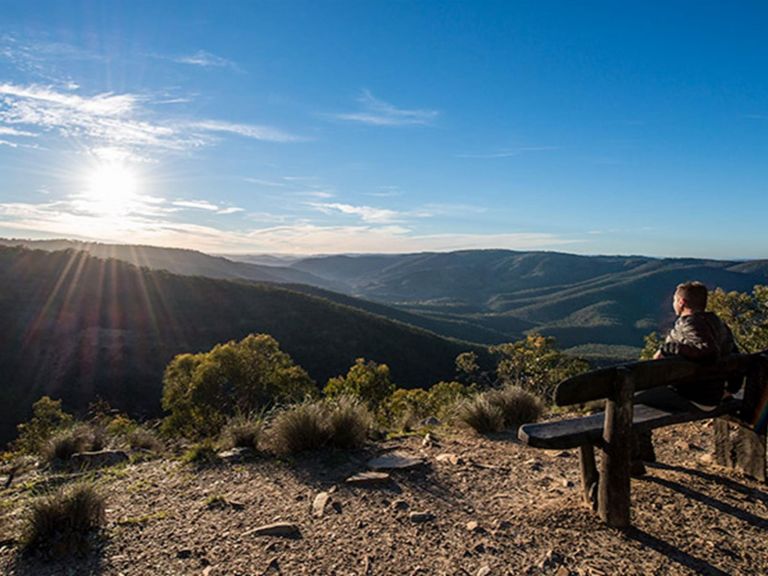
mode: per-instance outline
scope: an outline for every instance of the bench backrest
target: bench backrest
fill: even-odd
[[[752,354],[732,355],[724,358],[715,364],[704,365],[680,358],[668,358],[657,360],[640,361],[597,370],[575,376],[561,382],[555,390],[554,403],[559,406],[566,406],[610,397],[613,393],[617,382],[630,377],[634,382],[634,390],[638,391],[665,385],[680,384],[704,380],[741,378],[765,361],[765,352]]]

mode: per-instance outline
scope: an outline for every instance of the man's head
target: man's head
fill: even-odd
[[[676,289],[673,300],[673,307],[677,315],[686,315],[694,312],[705,311],[707,304],[708,290],[704,284],[696,281],[679,284]]]

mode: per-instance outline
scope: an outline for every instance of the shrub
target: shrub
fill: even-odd
[[[190,464],[194,464],[200,467],[212,466],[219,463],[219,459],[216,447],[213,441],[209,439],[206,439],[201,442],[193,445],[182,456],[182,461]]]
[[[501,431],[504,427],[504,414],[500,406],[490,402],[486,395],[482,394],[470,399],[461,401],[457,407],[456,412],[456,417],[458,421],[482,434]]]
[[[544,404],[538,397],[516,386],[507,386],[501,389],[489,391],[484,394],[490,403],[499,407],[504,417],[504,426],[507,428],[516,428],[524,423],[536,421],[540,417],[544,410]]]
[[[127,437],[132,431],[138,427],[138,423],[124,415],[119,414],[113,417],[106,425],[106,433],[111,436],[116,437]]]
[[[128,444],[132,450],[143,450],[153,452],[159,452],[164,448],[162,443],[153,432],[137,425],[127,436]]]
[[[340,376],[329,379],[324,389],[325,395],[332,398],[339,396],[352,396],[360,399],[372,410],[376,410],[381,403],[395,391],[395,385],[391,382],[389,367],[385,364],[378,364],[372,361],[367,361],[363,358],[357,358],[354,365],[350,368],[346,376]]]
[[[257,449],[261,438],[263,425],[261,419],[250,417],[238,416],[231,419],[225,427],[222,435],[226,444],[231,447],[237,447]]]
[[[408,390],[404,389],[396,389],[380,406],[378,412],[380,422],[386,426],[398,430],[409,430],[421,420],[430,416],[435,415],[429,391],[417,388]]]
[[[105,524],[105,506],[103,497],[91,486],[86,484],[80,484],[60,490],[53,494],[34,501],[23,535],[22,542],[23,551],[32,552],[41,549],[54,556],[61,556],[75,553],[84,554],[88,548],[88,536]]]
[[[373,416],[366,406],[359,400],[349,397],[341,397],[331,402],[326,411],[326,423],[329,445],[338,448],[347,449],[360,447],[365,443],[373,423]]]
[[[83,424],[79,424],[66,430],[64,430],[49,439],[42,451],[42,455],[44,460],[49,463],[64,462],[70,459],[73,454],[92,450],[97,439],[93,429],[87,425]]]
[[[167,365],[163,380],[163,408],[171,413],[164,422],[164,431],[174,434],[202,437],[218,435],[229,417],[237,413],[257,413],[276,404],[299,401],[317,393],[314,383],[305,371],[294,363],[288,354],[280,350],[278,342],[268,334],[252,334],[238,342],[233,341],[217,345],[208,353],[178,355]]]
[[[18,425],[18,439],[13,443],[16,450],[25,453],[39,453],[51,438],[55,432],[71,425],[73,420],[72,416],[61,409],[61,400],[52,400],[49,396],[42,396],[33,406],[33,417],[27,422]]]

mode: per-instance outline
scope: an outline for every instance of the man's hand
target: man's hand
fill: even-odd
[[[656,360],[660,359],[664,357],[661,350],[659,350],[654,354],[653,359]]]

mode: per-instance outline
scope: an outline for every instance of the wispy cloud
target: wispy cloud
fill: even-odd
[[[362,205],[358,206],[341,203],[312,203],[309,205],[326,214],[339,213],[358,216],[365,222],[372,223],[390,223],[395,222],[402,218],[403,214],[393,210]]]
[[[394,105],[377,98],[368,90],[363,90],[358,100],[360,111],[331,114],[329,116],[336,119],[376,126],[392,126],[425,125],[431,124],[439,115],[438,110],[424,109],[409,109],[399,108]]]
[[[40,135],[53,131],[65,137],[74,137],[91,148],[130,148],[135,156],[146,156],[159,151],[186,151],[215,143],[220,135],[233,135],[258,140],[281,143],[298,141],[303,138],[273,127],[206,119],[193,120],[160,116],[152,110],[150,97],[134,94],[101,93],[87,96],[49,86],[2,83],[0,87],[0,129],[5,130],[5,135]]]
[[[199,50],[191,54],[166,58],[174,62],[206,68],[228,68],[234,70],[239,70],[238,64],[230,60],[203,50]]]
[[[205,200],[176,200],[171,203],[172,205],[177,207],[214,212],[218,214],[230,214],[242,212],[243,208],[232,206],[227,206],[223,207]]]
[[[468,153],[456,154],[456,157],[460,158],[477,159],[494,159],[514,157],[527,153],[535,152],[554,151],[560,148],[556,146],[522,146],[524,147],[508,148],[495,151],[483,153]]]

